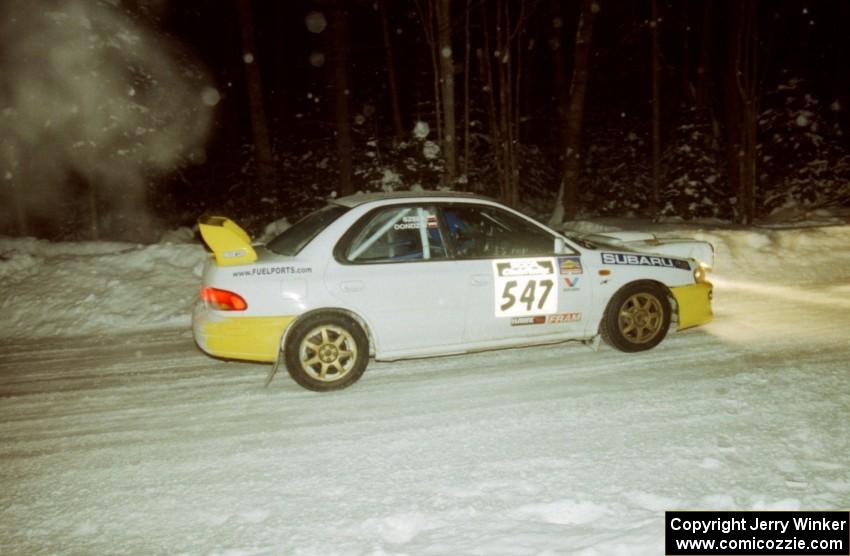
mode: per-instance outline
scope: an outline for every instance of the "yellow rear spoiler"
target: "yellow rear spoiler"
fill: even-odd
[[[217,265],[226,266],[251,263],[257,259],[257,255],[251,244],[250,236],[234,222],[226,217],[214,216],[204,216],[199,219],[200,233],[207,246],[213,251]]]

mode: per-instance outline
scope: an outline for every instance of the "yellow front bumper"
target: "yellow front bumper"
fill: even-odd
[[[678,321],[680,330],[710,322],[713,317],[711,305],[713,293],[713,287],[711,283],[705,282],[685,286],[670,288],[677,303],[678,309]]]
[[[223,316],[218,312],[210,311],[200,304],[193,313],[193,332],[196,343],[205,352],[216,357],[263,362],[274,362],[277,358],[281,338],[288,326],[295,320],[295,316],[256,317],[232,316]]]

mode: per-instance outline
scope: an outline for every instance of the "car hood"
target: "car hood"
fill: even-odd
[[[642,232],[609,232],[604,233],[582,234],[581,238],[603,247],[607,248],[683,258],[693,258],[704,266],[710,268],[714,265],[714,248],[709,242],[685,238],[659,238],[654,234]]]

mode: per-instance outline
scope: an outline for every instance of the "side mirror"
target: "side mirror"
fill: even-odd
[[[566,244],[564,238],[559,236],[554,237],[554,254],[563,254],[567,252]]]

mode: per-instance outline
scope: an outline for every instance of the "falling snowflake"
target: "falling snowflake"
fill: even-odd
[[[201,94],[201,99],[204,105],[211,107],[217,105],[221,98],[220,94],[216,88],[212,87],[205,87]]]
[[[325,55],[321,52],[312,52],[309,57],[309,61],[312,66],[317,67],[322,67],[325,62]]]
[[[432,160],[438,157],[440,152],[440,148],[435,142],[431,141],[426,141],[423,146],[423,154],[427,159]]]
[[[430,128],[427,122],[421,121],[417,121],[414,128],[413,132],[414,136],[418,139],[423,140],[428,136],[430,132]]]
[[[323,32],[328,24],[323,13],[316,11],[312,11],[305,16],[305,24],[308,30],[313,33],[318,34]]]

